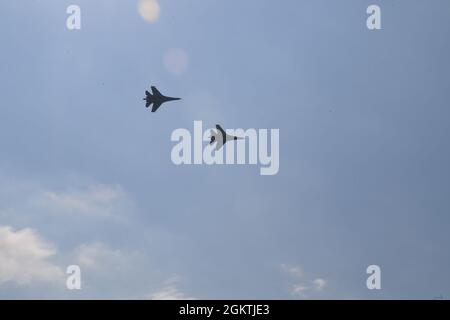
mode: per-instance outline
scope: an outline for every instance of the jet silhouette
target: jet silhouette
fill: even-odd
[[[243,139],[242,137],[238,137],[230,135],[228,135],[225,131],[220,125],[216,124],[216,127],[217,131],[211,130],[210,144],[216,143],[215,149],[216,151],[220,149],[226,142],[233,140],[238,140]]]
[[[142,100],[146,100],[146,105],[147,109],[152,103],[153,105],[151,112],[155,112],[162,104],[169,101],[180,100],[180,98],[177,98],[167,97],[163,95],[153,86],[151,86],[152,94],[147,91],[145,91],[146,97]]]

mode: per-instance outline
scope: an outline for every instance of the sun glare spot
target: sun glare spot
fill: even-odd
[[[152,23],[156,22],[159,17],[160,13],[160,7],[157,1],[155,0],[140,0],[138,4],[138,9],[139,13],[142,17],[142,18],[151,23]]]
[[[170,49],[164,54],[163,61],[165,66],[168,71],[173,74],[179,75],[185,72],[188,66],[189,59],[187,54],[184,50],[176,48],[172,48],[174,49]]]

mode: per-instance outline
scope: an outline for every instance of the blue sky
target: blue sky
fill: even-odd
[[[449,135],[450,30],[449,1],[293,1],[248,0],[244,1],[159,1],[160,17],[151,23],[140,17],[137,0],[123,1],[31,1],[19,0],[0,3],[0,85],[3,91],[0,112],[0,284],[0,298],[137,298],[214,298],[297,299],[310,298],[427,299],[450,295],[449,213],[450,171]],[[175,166],[170,159],[172,130],[179,128],[193,129],[193,120],[202,120],[205,128],[220,123],[226,128],[280,128],[280,172],[274,176],[260,176],[256,166]],[[142,98],[149,85],[156,85],[162,93],[183,98],[167,104],[154,114],[145,109]],[[82,291],[70,291],[65,288],[65,268],[73,263],[82,267]],[[382,30],[370,31],[366,28],[366,8],[371,4],[381,5]],[[373,263],[382,269],[382,291],[366,289],[366,268]],[[68,31],[66,8],[72,4],[80,5],[82,30]],[[175,49],[188,59],[179,73],[167,68],[164,57]]]

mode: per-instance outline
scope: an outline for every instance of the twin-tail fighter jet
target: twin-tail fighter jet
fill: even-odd
[[[146,106],[147,108],[151,105],[153,104],[151,112],[153,112],[157,111],[160,106],[164,103],[170,101],[180,100],[180,98],[178,98],[168,97],[163,95],[157,90],[155,86],[151,86],[152,93],[145,91],[146,97],[142,99],[146,101]]]
[[[217,131],[211,130],[210,144],[216,143],[215,149],[216,151],[220,149],[226,142],[230,141],[243,139],[242,137],[232,136],[233,135],[228,135],[225,131],[220,125],[216,124],[216,127]]]

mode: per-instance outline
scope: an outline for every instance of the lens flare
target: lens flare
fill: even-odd
[[[189,59],[187,54],[184,50],[176,48],[172,48],[174,49],[169,49],[164,55],[164,64],[166,68],[170,73],[174,74],[179,75],[185,72],[188,66]]]
[[[152,23],[156,22],[159,17],[160,13],[160,7],[157,1],[155,0],[140,0],[138,4],[138,9],[139,13],[142,17],[142,18],[151,23]]]

